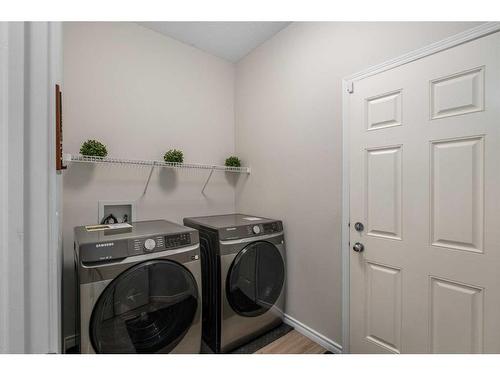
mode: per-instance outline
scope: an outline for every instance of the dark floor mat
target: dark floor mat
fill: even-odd
[[[293,330],[292,327],[284,323],[270,331],[260,336],[248,343],[234,350],[227,354],[252,354],[278,339]],[[202,342],[202,347],[201,354],[213,354],[213,352],[206,344]]]
[[[281,324],[281,325],[270,331],[258,337],[249,343],[238,348],[232,351],[230,354],[252,354],[278,339],[293,330],[292,327],[284,323]]]

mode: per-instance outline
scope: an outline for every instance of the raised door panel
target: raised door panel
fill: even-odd
[[[383,348],[392,353],[399,353],[401,349],[401,306],[402,302],[401,293],[401,270],[386,266],[367,262],[365,270],[366,276],[366,320],[365,324],[366,330],[366,340]]]
[[[366,130],[374,130],[391,127],[402,125],[402,90],[395,91],[366,99]]]
[[[465,114],[484,110],[484,67],[481,67],[431,81],[430,93],[431,101],[431,119],[436,119],[440,118]]]
[[[431,320],[430,325],[431,353],[481,353],[483,346],[483,290],[480,288],[437,278],[431,278],[430,314]]]
[[[401,178],[401,166],[402,150],[401,146],[372,149],[368,149],[366,153],[366,179],[365,184],[366,198],[365,196],[366,209],[367,235],[390,239],[401,240],[401,187],[402,183]]]
[[[483,252],[484,222],[484,191],[483,181],[484,159],[484,146],[483,137],[461,139],[431,142],[431,245],[475,252]]]

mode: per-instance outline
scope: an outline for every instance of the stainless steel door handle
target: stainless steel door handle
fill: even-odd
[[[364,250],[364,245],[362,243],[356,242],[353,247],[353,250],[356,252],[363,252]]]
[[[364,229],[364,225],[360,222],[356,222],[354,226],[355,230],[359,232],[362,232]]]

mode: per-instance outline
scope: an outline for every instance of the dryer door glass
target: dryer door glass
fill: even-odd
[[[228,301],[232,308],[240,315],[254,317],[262,314],[267,311],[275,304],[281,293],[283,287],[285,275],[285,268],[284,261],[278,249],[271,243],[264,241],[258,241],[250,244],[240,251],[234,260],[229,271],[226,283],[226,293]]]
[[[168,353],[177,345],[187,332],[193,322],[198,306],[198,291],[195,279],[186,268],[175,262],[164,260],[155,260],[142,263],[132,267],[122,273],[110,283],[100,296],[92,313],[90,325],[90,335],[93,347],[97,353]]]

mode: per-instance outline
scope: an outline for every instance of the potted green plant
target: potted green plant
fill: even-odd
[[[225,166],[230,167],[241,167],[241,161],[238,157],[234,156],[229,156],[225,161]]]
[[[80,149],[80,154],[85,156],[102,157],[102,158],[106,157],[108,153],[107,152],[106,146],[102,143],[96,140],[86,140],[82,145]]]
[[[165,162],[172,163],[183,163],[183,152],[180,150],[175,149],[171,149],[165,153],[164,158]]]

